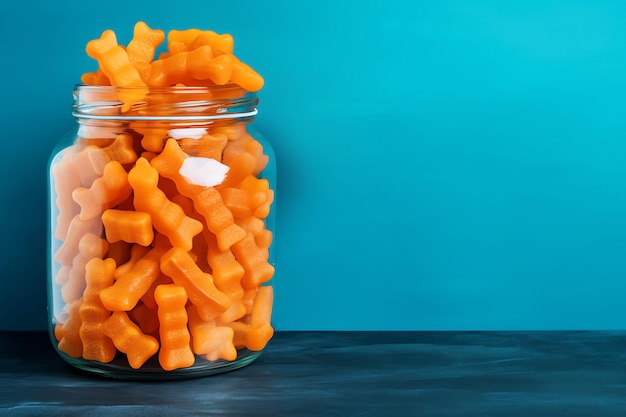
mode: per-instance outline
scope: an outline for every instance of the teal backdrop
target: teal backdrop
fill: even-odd
[[[84,51],[86,42],[113,28],[122,44],[129,41],[135,21],[165,30],[195,27],[233,34],[236,53],[265,77],[256,126],[274,145],[278,170],[274,325],[280,330],[377,329],[439,330],[472,329],[625,329],[626,321],[626,2],[604,0],[348,1],[157,1],[92,1],[8,1],[0,14],[2,105],[0,112],[3,148],[0,154],[0,268],[0,330],[41,330],[46,328],[46,164],[55,143],[71,126],[72,89],[82,73],[96,68]]]

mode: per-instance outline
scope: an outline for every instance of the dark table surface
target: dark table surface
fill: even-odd
[[[260,358],[246,367],[224,374],[180,381],[154,382],[122,381],[84,374],[71,368],[53,351],[47,334],[36,332],[0,332],[0,415],[148,416],[224,415],[233,416],[509,416],[626,416],[626,332],[278,332]]]

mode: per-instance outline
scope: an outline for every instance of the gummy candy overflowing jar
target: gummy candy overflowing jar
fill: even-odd
[[[251,126],[257,112],[257,92],[263,87],[263,78],[233,54],[233,36],[197,29],[162,31],[137,22],[132,40],[123,47],[110,29],[86,45],[87,54],[98,62],[98,70],[84,74],[74,90],[73,114],[77,125],[59,144],[51,156],[49,168],[49,225],[48,305],[50,338],[59,355],[75,368],[101,375],[125,379],[175,379],[209,375],[243,367],[256,359],[272,337],[273,274],[272,248],[274,213],[275,164],[271,146]]]

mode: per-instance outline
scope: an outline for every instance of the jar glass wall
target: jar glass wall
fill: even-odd
[[[275,163],[271,145],[251,127],[257,112],[258,96],[236,86],[204,87],[176,87],[141,89],[78,85],[74,92],[75,129],[61,141],[50,158],[48,307],[50,335],[56,350],[68,363],[80,369],[112,377],[132,379],[170,379],[208,375],[238,368],[252,362],[262,351],[274,333],[271,325],[273,262]],[[131,96],[133,107],[125,108]]]

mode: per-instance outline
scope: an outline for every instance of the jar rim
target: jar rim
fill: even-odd
[[[73,117],[80,119],[127,120],[190,120],[237,119],[254,117],[258,112],[256,108],[259,101],[256,92],[249,92],[234,84],[203,86],[128,87],[76,84],[74,90]]]

